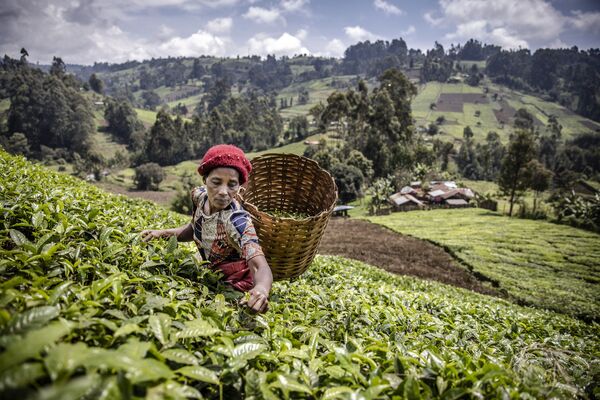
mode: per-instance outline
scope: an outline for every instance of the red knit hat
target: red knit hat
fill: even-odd
[[[204,156],[198,169],[199,174],[205,178],[213,169],[220,167],[229,167],[234,168],[240,173],[240,184],[244,184],[247,180],[252,168],[251,164],[241,149],[233,145],[222,144],[211,147]]]

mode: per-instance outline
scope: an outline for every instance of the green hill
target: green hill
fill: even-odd
[[[139,231],[145,227],[176,226],[187,219],[147,202],[111,195],[72,177],[56,173],[0,151],[2,216],[0,239],[0,398],[82,398],[329,398],[557,398],[598,396],[600,326],[547,311],[521,307],[506,301],[439,284],[390,274],[355,261],[319,256],[305,275],[292,282],[275,282],[268,314],[254,316],[236,304],[240,295],[225,288],[193,256],[192,246],[169,241],[146,244],[139,241]],[[564,241],[577,240],[565,235]]]

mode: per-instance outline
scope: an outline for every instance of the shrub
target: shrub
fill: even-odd
[[[134,182],[137,189],[142,190],[158,190],[158,187],[161,181],[165,178],[165,174],[162,168],[158,164],[154,163],[147,163],[139,166],[135,169],[135,173]]]

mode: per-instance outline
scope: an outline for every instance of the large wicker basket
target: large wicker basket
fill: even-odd
[[[266,154],[252,159],[252,168],[247,187],[240,196],[243,206],[251,215],[261,245],[273,274],[274,280],[291,279],[299,276],[306,270],[313,259],[337,200],[337,189],[333,178],[313,160],[291,154]],[[277,216],[282,213],[303,214],[306,218],[301,219]]]

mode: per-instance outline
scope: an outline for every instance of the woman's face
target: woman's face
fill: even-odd
[[[239,173],[236,169],[227,167],[220,167],[212,170],[205,179],[205,184],[207,189],[207,193],[210,209],[210,213],[219,212],[228,206],[232,201],[234,197],[238,192],[240,187],[239,180]]]

